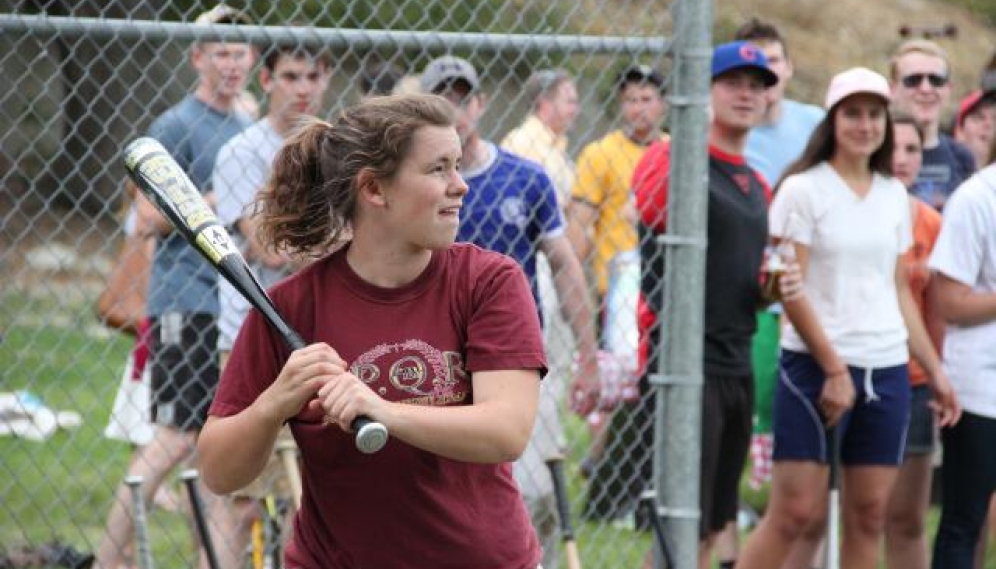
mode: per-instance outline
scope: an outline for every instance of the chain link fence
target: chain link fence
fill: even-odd
[[[165,3],[115,0],[103,2],[0,2],[0,73],[9,86],[0,97],[0,422],[0,514],[0,554],[45,550],[53,567],[72,549],[93,552],[101,538],[115,489],[123,479],[131,451],[130,445],[107,438],[105,431],[133,342],[132,337],[102,325],[93,310],[121,253],[127,197],[120,149],[193,88],[196,78],[189,59],[191,41],[208,38],[322,45],[332,52],[333,69],[321,114],[326,117],[359,100],[374,70],[390,67],[402,75],[418,73],[431,58],[450,53],[469,59],[479,71],[489,102],[480,127],[485,138],[498,142],[531,111],[524,87],[529,75],[542,68],[564,68],[575,79],[581,108],[569,136],[568,154],[576,158],[586,145],[622,125],[616,84],[619,72],[635,63],[666,71],[672,67],[672,39],[679,16],[702,20],[685,31],[693,35],[685,88],[699,88],[696,97],[674,97],[676,128],[700,132],[690,139],[700,155],[690,163],[689,180],[704,180],[704,127],[705,64],[708,59],[710,8],[697,6],[693,15],[680,16],[675,6],[648,0],[496,0],[469,3],[450,0],[248,2],[239,6],[255,24],[218,28],[193,21],[213,4],[190,0]],[[631,463],[653,459],[649,455],[631,456],[597,482],[585,477],[584,462],[599,444],[598,423],[607,421],[608,414],[578,419],[560,401],[567,485],[582,559],[586,567],[637,567],[652,547],[651,535],[635,515],[634,488],[641,485]],[[636,294],[639,266],[636,254],[621,255],[611,266],[608,290],[600,296],[605,320],[595,323],[604,342],[614,334],[630,374],[635,346]],[[158,501],[151,509],[149,532],[157,566],[180,567],[194,565],[192,538],[183,514]],[[550,338],[549,352],[569,382],[573,342],[563,336]],[[634,437],[654,431],[653,404],[630,401],[623,408],[650,410],[632,414]],[[264,92],[255,78],[247,88],[266,112]],[[592,500],[608,501],[607,513],[593,515]],[[167,484],[182,497],[183,491],[174,473]],[[679,506],[698,507],[695,499],[686,497]],[[679,111],[695,114],[681,122]]]

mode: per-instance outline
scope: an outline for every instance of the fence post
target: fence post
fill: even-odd
[[[699,479],[701,444],[702,371],[707,205],[707,157],[708,103],[710,79],[712,0],[679,0],[675,5],[674,65],[669,100],[671,107],[671,152],[667,234],[659,237],[667,246],[663,304],[668,313],[662,319],[662,340],[656,410],[654,474],[659,506],[677,569],[697,568],[699,533]],[[657,567],[663,567],[663,557],[658,550],[655,560]]]

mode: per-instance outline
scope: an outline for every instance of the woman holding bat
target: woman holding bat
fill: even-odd
[[[517,264],[504,256],[454,242],[467,187],[458,171],[461,151],[451,104],[431,94],[375,98],[343,112],[333,124],[313,122],[291,138],[277,155],[270,180],[260,199],[262,240],[276,250],[320,257],[349,227],[350,241],[271,290],[276,307],[299,333],[313,344],[291,353],[255,310],[249,315],[235,344],[199,442],[202,478],[213,491],[230,492],[252,480],[264,466],[282,424],[289,421],[302,455],[303,499],[286,557],[291,568],[412,567],[483,567],[533,569],[540,560],[540,548],[512,476],[511,464],[525,447],[534,422],[540,378],[546,367],[537,313],[527,281]],[[383,423],[392,434],[389,443],[377,454],[363,454],[354,447],[349,425],[360,414]]]

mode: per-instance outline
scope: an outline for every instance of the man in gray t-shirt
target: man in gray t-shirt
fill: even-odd
[[[149,282],[147,312],[151,321],[149,334],[153,421],[156,425],[152,441],[137,452],[126,474],[144,477],[143,494],[148,503],[166,476],[180,463],[193,457],[197,434],[206,419],[207,412],[218,378],[216,353],[217,275],[207,262],[175,232],[169,223],[140,192],[135,204],[142,223],[157,240]],[[148,133],[163,144],[211,204],[214,200],[210,180],[217,152],[226,141],[250,124],[252,119],[238,110],[239,101],[255,59],[255,51],[250,44],[200,40],[191,46],[189,56],[198,80],[194,91],[154,121]],[[122,545],[132,543],[134,528],[128,508],[129,488],[120,484],[108,516],[105,534],[98,548],[96,566],[117,567],[128,564]],[[250,24],[246,15],[222,4],[197,18],[198,25]]]

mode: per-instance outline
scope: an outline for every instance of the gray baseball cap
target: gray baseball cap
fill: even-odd
[[[467,84],[471,91],[477,91],[480,87],[479,77],[473,66],[467,60],[454,56],[444,56],[432,60],[424,69],[421,76],[421,86],[423,91],[431,93],[439,93],[445,88],[450,87],[461,81]]]

